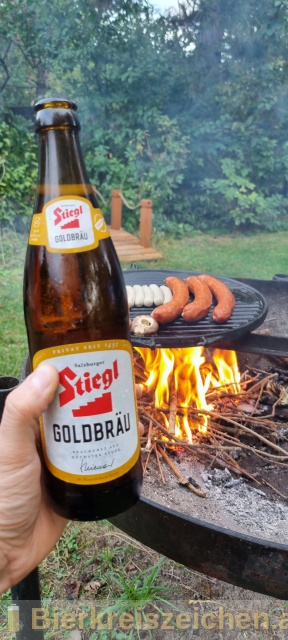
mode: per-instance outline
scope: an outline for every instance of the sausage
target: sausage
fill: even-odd
[[[132,307],[133,307],[135,298],[135,293],[132,286],[128,285],[126,285],[126,289],[128,305],[129,309]]]
[[[159,324],[163,324],[171,322],[181,315],[183,309],[189,300],[189,291],[187,286],[185,282],[176,277],[172,276],[166,278],[165,282],[167,286],[171,289],[173,297],[171,301],[167,303],[157,307],[152,311],[151,315]]]
[[[150,284],[149,287],[152,293],[153,298],[153,302],[155,306],[159,306],[163,304],[164,301],[163,294],[159,286],[155,284]]]
[[[166,303],[171,301],[173,297],[172,293],[170,288],[164,285],[160,285],[160,290],[163,295],[163,304],[167,304]]]
[[[144,303],[143,301],[144,307],[152,307],[153,305],[153,295],[149,286],[147,285],[143,285],[142,287],[144,298]]]
[[[201,281],[206,283],[215,297],[217,301],[217,305],[213,308],[212,316],[215,322],[219,323],[223,323],[227,321],[231,316],[236,304],[235,298],[233,294],[226,284],[216,278],[209,275],[203,275],[198,276]]]
[[[144,293],[141,285],[133,285],[134,295],[135,295],[134,302],[134,306],[138,307],[142,307],[144,304]]]
[[[212,302],[212,294],[208,286],[205,281],[201,281],[195,276],[191,276],[184,279],[186,284],[187,284],[188,288],[194,295],[194,300],[190,303],[185,306],[183,310],[182,315],[185,321],[197,321],[205,317],[208,313],[210,309]]]

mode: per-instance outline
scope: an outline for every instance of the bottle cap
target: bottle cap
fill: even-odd
[[[80,130],[80,124],[76,114],[77,106],[75,102],[64,98],[53,98],[45,98],[40,100],[35,103],[34,108],[36,112],[35,125],[35,131],[37,132],[44,129],[52,129],[60,127],[62,128],[69,127]]]

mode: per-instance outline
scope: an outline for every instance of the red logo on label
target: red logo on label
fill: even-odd
[[[103,373],[97,373],[92,376],[88,370],[83,375],[78,377],[76,373],[68,366],[59,372],[60,383],[65,389],[59,393],[59,401],[60,407],[64,406],[74,400],[76,396],[82,396],[85,394],[89,394],[96,390],[105,391],[99,396],[94,398],[86,404],[80,406],[72,411],[73,417],[90,416],[111,412],[113,409],[111,392],[105,392],[110,388],[112,384],[119,376],[118,365],[118,361],[114,360],[111,368],[106,368]]]
[[[81,204],[79,207],[69,209],[69,208],[62,209],[59,205],[58,207],[54,209],[53,213],[54,213],[54,226],[60,225],[60,228],[63,229],[80,228],[79,216],[83,213],[83,209]]]

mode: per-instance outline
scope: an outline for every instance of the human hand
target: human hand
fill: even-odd
[[[36,445],[38,433],[38,420],[41,414],[46,411],[54,396],[59,382],[58,372],[54,367],[45,364],[40,366],[18,387],[8,395],[0,428],[0,592],[2,593],[21,580],[44,559],[53,548],[64,530],[67,520],[59,516],[49,507],[41,483],[41,464]]]
[[[26,576],[45,558],[54,547],[66,526],[67,520],[56,514],[48,504],[41,481],[41,464],[37,448],[38,428],[38,420],[41,414],[46,411],[54,396],[59,382],[58,372],[53,366],[44,364],[31,374],[7,398],[0,428],[0,593],[4,592],[10,587],[16,584]],[[141,397],[141,388],[136,386],[137,398]],[[139,423],[140,435],[145,428]]]

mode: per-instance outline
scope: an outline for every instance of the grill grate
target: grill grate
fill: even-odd
[[[205,318],[195,323],[189,323],[180,318],[171,323],[160,326],[158,332],[152,336],[135,336],[131,333],[131,339],[134,346],[148,347],[152,349],[157,348],[170,348],[198,346],[207,346],[219,342],[223,342],[241,338],[259,326],[265,318],[268,310],[268,305],[263,295],[255,289],[246,284],[231,279],[219,277],[219,279],[229,286],[236,299],[236,306],[230,319],[222,325],[214,322],[212,318],[212,310],[216,302],[214,301],[209,313]],[[165,277],[174,276],[183,279],[191,275],[199,275],[199,272],[166,270],[144,270],[138,269],[124,271],[125,284],[130,285],[138,284],[142,285],[154,283],[158,285],[165,284]],[[154,307],[133,307],[130,311],[131,318],[141,314],[149,315]]]

